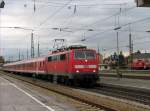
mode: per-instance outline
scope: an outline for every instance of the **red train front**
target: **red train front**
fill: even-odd
[[[82,84],[91,84],[95,83],[98,79],[98,58],[95,50],[87,49],[85,48],[87,47],[80,47],[72,46],[65,50],[60,51],[56,52],[53,52],[47,59],[47,71],[49,75],[53,74],[57,75],[58,80],[59,82],[63,82],[67,80],[68,80],[71,82],[76,83],[78,82]]]
[[[52,81],[55,81],[60,83],[73,84],[79,83],[80,84],[86,84],[91,85],[95,84],[99,77],[98,76],[98,69],[99,59],[98,55],[95,50],[89,49],[83,46],[71,46],[69,47],[64,49],[60,49],[52,52],[52,53],[45,57],[36,58],[28,60],[21,61],[4,65],[3,69],[10,72],[28,74],[33,75],[37,77],[43,77],[48,79]]]

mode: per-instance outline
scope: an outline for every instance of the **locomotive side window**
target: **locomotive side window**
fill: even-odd
[[[60,59],[60,55],[57,55],[57,61],[61,60]]]
[[[61,54],[60,56],[60,60],[65,60],[66,56],[65,54]]]
[[[57,60],[57,56],[52,56],[52,61],[56,61]]]
[[[59,61],[60,60],[60,56],[58,55],[54,55],[56,56],[52,56],[52,60],[50,61]]]
[[[52,56],[48,57],[48,61],[52,61],[52,57],[50,57]]]

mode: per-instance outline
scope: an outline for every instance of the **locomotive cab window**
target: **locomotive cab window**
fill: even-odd
[[[74,53],[75,59],[85,59],[85,55],[84,51],[75,51],[75,55]]]
[[[94,59],[95,57],[95,53],[92,51],[85,51],[86,59]]]
[[[95,59],[96,55],[95,57],[95,52],[94,51],[86,50],[77,50],[76,52],[75,50],[74,57],[76,59]]]

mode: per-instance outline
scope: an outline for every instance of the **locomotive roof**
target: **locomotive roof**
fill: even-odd
[[[69,50],[78,49],[87,49],[87,47],[82,45],[72,45],[68,47],[65,47],[52,51],[52,53],[64,52]]]

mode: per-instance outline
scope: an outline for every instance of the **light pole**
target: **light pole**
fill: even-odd
[[[117,41],[117,52],[118,58],[116,71],[118,76],[121,77],[122,75],[120,71],[120,66],[119,61],[120,63],[119,58],[119,34],[117,30],[121,29],[120,25],[119,27],[114,28],[115,32],[116,30],[116,35],[117,39],[116,37]]]
[[[133,61],[133,44],[131,30],[131,24],[129,24],[129,63],[130,71],[132,69],[131,65]]]
[[[85,31],[83,34],[83,39],[81,39],[82,42],[86,41],[85,35]],[[93,29],[88,29],[87,32],[95,31]]]
[[[31,58],[34,58],[35,55],[34,50],[34,33],[33,32],[34,30],[29,28],[21,27],[9,27],[12,28],[19,29],[32,31],[31,36]]]
[[[34,29],[23,27],[0,27],[1,28],[8,28],[12,29],[10,28],[15,29],[19,29],[24,30],[31,31],[31,58],[34,58],[34,53],[35,55],[34,50],[34,37],[33,39],[34,33],[33,34],[34,30]]]
[[[23,27],[1,27],[0,25],[0,28],[4,28],[13,29],[19,29],[24,30],[31,31],[31,58],[34,58],[34,53],[35,55],[34,50],[34,38],[33,40],[34,32],[33,34],[34,30],[34,29]],[[29,54],[28,53],[28,48],[27,51],[27,59],[28,57]],[[1,54],[1,50],[0,51]],[[1,46],[0,48],[1,49]]]
[[[150,30],[147,30],[149,31],[145,31],[148,33],[150,33]]]
[[[0,24],[1,24],[1,8],[4,8],[5,5],[5,2],[2,0],[0,1]],[[2,53],[1,53],[2,51],[1,50],[2,50],[1,43],[0,43],[0,56],[2,56]],[[0,40],[0,42],[2,41]],[[1,36],[1,34],[0,35]],[[1,33],[1,32],[0,32]]]
[[[38,47],[37,54],[39,58],[40,56],[40,44],[38,39]]]

